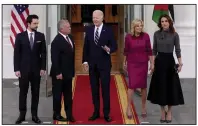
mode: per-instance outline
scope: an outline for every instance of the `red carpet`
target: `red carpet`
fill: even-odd
[[[73,88],[73,115],[76,120],[78,120],[74,123],[69,123],[70,124],[119,124],[139,124],[139,121],[133,105],[132,103],[133,116],[132,120],[127,119],[125,112],[126,113],[127,100],[125,80],[121,75],[112,75],[111,77],[110,90],[110,105],[111,103],[110,117],[112,118],[112,122],[108,123],[104,120],[103,115],[103,110],[102,95],[100,92],[100,118],[94,121],[88,121],[88,118],[92,115],[93,111],[92,97],[91,93],[91,89],[89,80],[89,76],[85,75],[79,75],[74,79]],[[69,124],[66,122],[55,121],[55,124]],[[65,116],[65,112],[61,112],[62,115]],[[64,109],[61,110],[64,111]]]

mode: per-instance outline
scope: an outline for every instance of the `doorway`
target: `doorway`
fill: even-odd
[[[120,73],[120,68],[121,70],[122,64],[121,60],[123,50],[124,24],[124,5],[106,5],[102,4],[104,5],[65,5],[67,6],[65,10],[67,10],[67,19],[70,21],[72,30],[71,31],[75,44],[75,68],[76,74],[89,74],[83,70],[82,65],[82,56],[84,43],[85,31],[85,27],[91,25],[92,25],[92,12],[97,9],[99,9],[103,11],[104,15],[104,23],[111,26],[114,32],[114,36],[116,41],[118,45],[118,50],[114,53],[111,56],[112,66],[111,73]]]

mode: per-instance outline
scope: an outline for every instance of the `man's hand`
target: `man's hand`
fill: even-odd
[[[84,71],[88,72],[87,71],[89,70],[89,66],[88,63],[84,63],[83,66]]]
[[[20,71],[16,71],[15,74],[18,78],[21,77]]]
[[[103,49],[108,53],[110,53],[110,48],[105,45],[106,46],[102,46]]]
[[[45,75],[46,71],[44,70],[40,70],[40,76],[41,76]]]
[[[63,78],[62,74],[60,74],[56,76],[57,79],[60,80],[58,79],[62,80]]]

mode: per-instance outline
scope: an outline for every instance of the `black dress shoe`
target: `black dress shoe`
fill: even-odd
[[[24,120],[25,122],[25,116],[21,116],[21,114],[16,121],[15,124],[21,124]]]
[[[113,120],[108,116],[106,117],[104,117],[105,121],[107,122],[111,122]]]
[[[162,119],[161,117],[160,121],[161,123],[165,123],[166,122],[166,118],[167,112],[165,112],[165,119]]]
[[[60,115],[54,115],[53,118],[53,120],[62,121],[67,121],[66,118],[65,118]]]
[[[37,116],[33,116],[32,119],[32,121],[38,124],[42,123],[41,122],[41,121]]]
[[[173,121],[171,120],[166,120],[166,123],[171,123]]]
[[[100,118],[100,115],[98,114],[94,114],[90,117],[89,118],[88,120],[94,121],[95,120],[98,118]]]
[[[169,121],[167,118],[168,113],[166,111],[166,123],[171,123],[172,121],[172,117]]]
[[[76,120],[72,117],[68,117],[66,120],[70,122],[75,122]]]
[[[165,123],[167,121],[164,119],[165,120],[161,119],[160,120],[161,123]]]

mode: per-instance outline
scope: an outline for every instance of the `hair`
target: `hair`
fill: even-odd
[[[94,10],[93,13],[97,13],[100,14],[101,18],[104,19],[104,15],[103,11],[99,10]]]
[[[28,15],[27,20],[26,18],[26,23],[30,23],[31,25],[32,19],[38,19],[40,18],[36,15],[34,14],[32,15]]]
[[[62,30],[60,29],[64,27],[65,23],[69,23],[70,22],[66,19],[61,19],[58,23],[57,25],[58,31]]]
[[[134,19],[131,23],[131,33],[133,37],[135,34],[135,28],[138,22],[139,24],[139,22],[143,25],[144,25],[143,21],[140,19]],[[142,31],[143,33],[143,28]]]
[[[169,15],[165,14],[163,15],[161,15],[158,22],[158,26],[160,29],[161,32],[163,29],[161,24],[161,20],[162,18],[166,18],[168,20],[169,24],[169,28],[171,33],[174,33],[175,32],[175,28],[173,26],[173,22]]]

